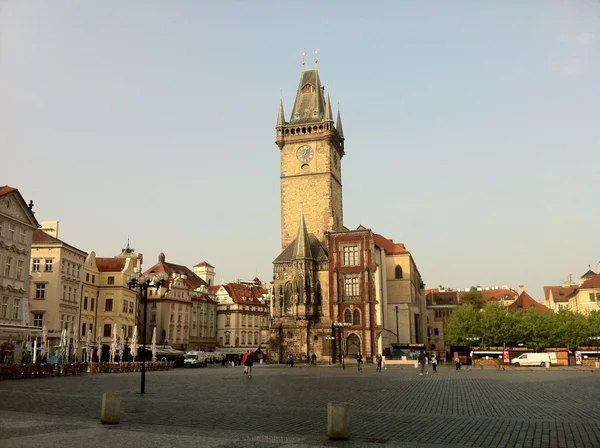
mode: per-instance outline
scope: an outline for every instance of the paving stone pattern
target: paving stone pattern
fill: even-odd
[[[327,402],[350,402],[352,440],[366,445],[484,447],[600,447],[600,372],[552,369],[457,371],[442,367],[439,373],[419,376],[416,369],[391,369],[379,374],[369,364],[361,374],[350,364],[346,370],[335,367],[304,367],[256,366],[252,378],[244,377],[241,368],[210,367],[202,369],[147,373],[146,396],[139,395],[140,374],[89,374],[85,376],[0,381],[0,411],[6,411],[75,418],[88,423],[99,419],[102,392],[123,392],[123,405],[120,429],[142,425],[145,433],[180,434],[187,429],[198,431],[245,432],[252,435],[257,441],[230,439],[228,446],[291,446],[289,440],[321,441],[325,447],[333,442],[325,442]],[[26,429],[28,434],[61,432],[61,423]],[[18,437],[23,428],[2,427],[0,438]]]

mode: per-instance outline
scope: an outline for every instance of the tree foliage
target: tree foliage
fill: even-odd
[[[461,304],[468,304],[472,305],[476,309],[482,309],[486,303],[484,299],[481,291],[477,290],[477,288],[472,287],[465,295],[461,297]]]
[[[449,345],[510,346],[522,345],[535,350],[541,350],[552,347],[565,347],[572,348],[593,345],[590,340],[590,336],[600,336],[600,312],[596,311],[586,315],[567,310],[561,310],[557,313],[549,312],[531,308],[523,312],[511,312],[503,305],[496,303],[485,303],[481,309],[477,308],[476,299],[457,306],[446,323],[445,330],[445,341]],[[478,338],[476,345],[466,338]]]

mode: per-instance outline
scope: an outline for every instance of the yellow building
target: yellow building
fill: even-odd
[[[34,230],[33,236],[30,271],[30,293],[29,309],[31,321],[41,326],[46,326],[51,347],[58,345],[63,327],[68,324],[70,337],[72,337],[74,328],[78,328],[78,322],[82,289],[82,279],[83,265],[87,256],[85,252],[58,239],[59,221],[41,222],[42,229]]]
[[[567,281],[561,286],[544,286],[544,305],[554,311],[565,309],[586,314],[600,309],[600,261],[596,268],[597,272],[593,272],[591,268],[576,281]]]

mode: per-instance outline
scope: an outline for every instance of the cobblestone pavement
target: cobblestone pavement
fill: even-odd
[[[255,366],[252,379],[245,377],[240,368],[213,366],[202,369],[147,373],[146,396],[139,395],[140,374],[89,374],[85,376],[0,381],[0,440],[3,447],[36,446],[36,436],[46,444],[57,437],[65,447],[78,439],[102,442],[102,446],[119,441],[119,446],[139,446],[139,440],[124,444],[135,432],[148,439],[144,446],[164,446],[165,438],[203,438],[202,446],[286,447],[307,446],[371,446],[375,444],[422,447],[600,447],[600,370],[537,369],[500,371],[492,370],[454,370],[442,367],[439,373],[419,376],[415,368],[391,369],[378,374],[370,364],[359,374],[351,364],[345,370],[335,367]],[[331,401],[351,403],[351,444],[326,441],[326,406]],[[108,428],[98,424],[102,392],[123,392],[121,425]]]

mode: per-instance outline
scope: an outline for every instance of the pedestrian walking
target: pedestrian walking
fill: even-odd
[[[289,357],[289,365],[290,367],[294,367],[294,359],[293,354],[290,354]]]
[[[249,372],[249,368],[248,370],[247,362],[246,364],[249,354],[249,350],[247,350],[242,356],[242,363],[244,364],[244,368],[243,372],[244,374],[248,374]]]
[[[363,358],[362,354],[359,351],[355,357],[355,358],[357,362],[357,367],[359,372],[362,372]]]
[[[250,378],[252,377],[252,371],[254,360],[254,354],[247,351],[247,355],[244,361],[245,369],[245,373],[247,373],[249,379]]]
[[[382,363],[383,359],[381,354],[377,354],[376,358],[376,362],[377,366],[376,372],[381,372],[382,370]]]
[[[456,356],[455,361],[455,367],[456,365],[455,369],[457,370],[461,370],[461,364],[459,356]]]
[[[437,362],[438,362],[436,354],[435,353],[431,355],[431,359],[432,369],[433,373],[437,373]]]
[[[424,375],[425,374],[423,373],[428,374],[428,371],[425,371],[425,366],[427,362],[427,357],[424,351],[423,351],[419,354],[418,359],[418,363],[420,367],[420,376]]]
[[[315,365],[317,364],[316,360],[317,362],[317,357],[315,353],[314,352],[311,356],[311,364]]]

